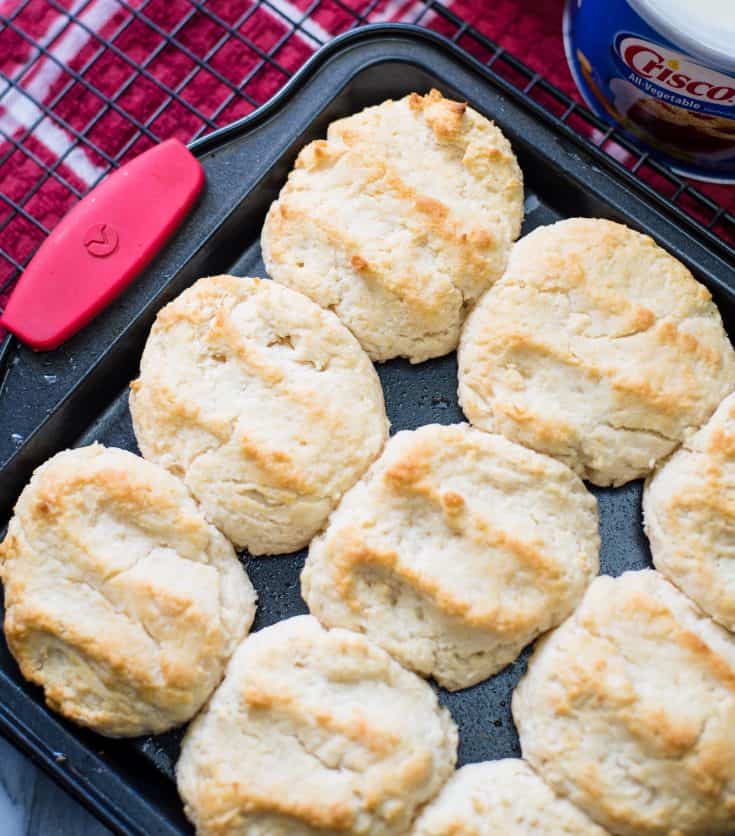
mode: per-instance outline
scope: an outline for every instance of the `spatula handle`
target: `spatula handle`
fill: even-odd
[[[196,159],[180,141],[169,139],[145,152],[110,175],[67,214],[43,243],[19,280],[0,319],[0,324],[37,351],[53,349],[73,335],[119,294],[147,265],[179,225],[195,201],[204,184],[203,170]]]

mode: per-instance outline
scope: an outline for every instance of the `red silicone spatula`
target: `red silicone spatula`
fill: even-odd
[[[196,159],[180,141],[169,139],[145,152],[110,175],[67,214],[43,243],[20,278],[0,319],[0,324],[33,349],[46,350],[56,348],[86,324],[127,286],[150,261],[178,226],[194,203],[204,184],[203,170]]]

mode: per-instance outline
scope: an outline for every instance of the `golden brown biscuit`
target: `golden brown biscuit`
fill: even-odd
[[[536,229],[515,245],[504,278],[488,291],[467,320],[459,348],[459,394],[461,405],[472,424],[558,458],[596,485],[618,485],[647,474],[688,435],[708,419],[724,396],[735,389],[735,354],[707,289],[695,280],[686,267],[645,236],[609,220],[574,218]]]
[[[600,577],[594,581],[574,615],[539,643],[514,694],[512,707],[524,757],[548,785],[613,833],[623,836],[674,836],[731,834],[735,815],[735,637],[706,617],[657,571],[628,572],[618,578]]]
[[[276,554],[301,549],[323,526],[332,508],[380,452],[389,430],[380,383],[373,366],[352,335],[331,312],[321,309],[303,295],[270,281],[220,276],[200,280],[159,312],[142,356],[140,378],[131,385],[130,405],[136,437],[143,455],[181,477],[207,516],[237,547],[247,547],[251,554]]]
[[[463,103],[446,99],[436,89],[424,97],[414,93],[398,101],[388,101],[331,124],[326,138],[304,147],[287,182],[267,216],[261,241],[267,270],[274,280],[297,290],[337,313],[374,361],[403,356],[416,363],[454,350],[463,318],[480,294],[503,273],[510,245],[519,235],[523,211],[522,175],[510,145],[498,127]]]
[[[255,614],[255,593],[229,542],[203,518],[181,482],[162,469],[124,450],[94,446],[62,452],[37,469],[18,501],[0,552],[5,597],[5,636],[25,678],[43,687],[48,705],[78,723],[111,737],[159,733],[192,718],[220,680],[228,657],[249,628]]]
[[[645,529],[649,539],[655,566],[712,617],[729,629],[735,632],[735,393],[726,398],[706,425],[665,462],[647,481],[643,497]]]
[[[323,624],[361,631],[407,666],[453,690],[473,685],[508,665],[533,638],[561,622],[573,609],[598,571],[599,534],[596,502],[577,475],[561,463],[504,439],[461,424],[445,426],[434,424],[396,434],[366,475],[346,495],[331,517],[325,532],[312,542],[301,578],[302,594],[312,612]]]
[[[523,760],[511,758],[502,760],[470,764],[459,769],[433,801],[427,806],[411,831],[412,836],[605,836],[606,831],[596,825],[583,813],[565,800],[557,797]]]
[[[177,785],[199,836],[308,836],[319,834],[391,836],[405,833],[419,808],[435,795],[452,773],[456,759],[457,731],[446,709],[440,707],[430,687],[360,635],[339,629],[326,631],[309,615],[284,620],[249,637],[235,652],[222,685],[187,732],[177,767]]]

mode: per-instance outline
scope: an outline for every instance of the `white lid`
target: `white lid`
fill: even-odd
[[[628,0],[629,4],[656,30],[689,54],[714,66],[735,69],[735,0]]]

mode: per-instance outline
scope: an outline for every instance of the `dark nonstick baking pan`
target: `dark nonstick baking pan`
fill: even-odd
[[[698,240],[695,232],[648,198],[605,156],[576,139],[570,131],[444,39],[415,27],[385,25],[365,28],[339,38],[314,57],[267,108],[194,144],[193,149],[204,167],[207,183],[203,199],[169,246],[123,297],[84,331],[52,354],[36,355],[23,350],[9,372],[0,409],[0,523],[6,523],[11,507],[33,468],[62,447],[96,441],[137,451],[128,412],[126,383],[135,375],[146,334],[158,309],[201,275],[229,272],[242,275],[264,275],[258,240],[265,211],[277,194],[300,147],[323,134],[329,121],[389,98],[436,87],[449,96],[465,100],[503,127],[519,158],[526,181],[526,218],[523,231],[572,215],[609,217],[646,232],[685,263],[713,292],[731,336],[735,330],[735,276],[733,266]],[[0,729],[120,834],[189,834],[172,778],[181,732],[132,741],[110,741],[70,725],[45,709],[40,690],[24,683],[4,644],[0,642]],[[486,682],[456,694],[438,691],[461,729],[460,764],[520,754],[510,712],[510,695],[526,664],[527,650],[517,662]],[[456,358],[452,355],[415,366],[399,360],[378,366],[393,432],[433,422],[452,423],[463,419],[456,399]],[[594,489],[601,510],[602,571],[611,574],[651,565],[640,521],[640,482],[618,489]],[[288,557],[242,558],[261,598],[255,629],[307,610],[299,595],[299,575],[305,552]]]

